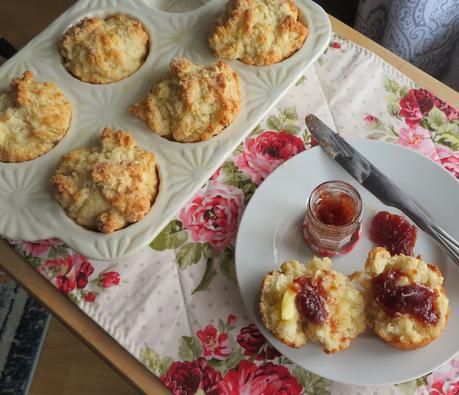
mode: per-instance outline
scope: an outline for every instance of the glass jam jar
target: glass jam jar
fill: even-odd
[[[306,243],[316,254],[323,256],[333,256],[339,254],[344,254],[350,252],[360,238],[362,214],[362,201],[360,195],[356,189],[348,183],[341,181],[333,180],[318,185],[313,191],[308,199],[306,216],[303,223],[303,231]]]

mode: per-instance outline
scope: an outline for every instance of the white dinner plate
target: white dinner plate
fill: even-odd
[[[274,338],[261,322],[257,306],[262,277],[269,271],[278,269],[283,261],[295,259],[305,263],[313,256],[302,240],[302,222],[306,212],[306,202],[314,187],[327,180],[344,180],[356,187],[363,200],[363,228],[362,237],[354,250],[348,254],[333,258],[333,268],[347,274],[362,269],[367,255],[373,246],[368,236],[369,224],[376,211],[385,210],[400,214],[398,210],[386,206],[354,180],[347,172],[325,154],[320,147],[315,147],[296,156],[279,167],[260,185],[247,206],[239,228],[236,246],[236,272],[242,298],[250,315],[266,338],[283,354],[305,369],[326,378],[340,382],[359,385],[371,385],[394,384],[414,379],[431,371],[446,362],[459,351],[459,269],[427,234],[419,230],[414,254],[421,254],[424,260],[438,265],[445,278],[445,287],[450,300],[451,313],[447,327],[442,336],[426,347],[415,351],[401,351],[390,347],[368,330],[352,342],[349,349],[330,355],[324,353],[319,345],[309,342],[303,347],[298,349],[290,348]],[[414,152],[396,145],[368,140],[350,140],[351,144],[378,168],[387,175],[440,225],[454,237],[459,240],[459,182],[438,164]]]

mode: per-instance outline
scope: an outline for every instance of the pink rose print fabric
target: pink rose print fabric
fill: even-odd
[[[86,257],[70,249],[57,239],[49,239],[38,242],[18,241],[9,241],[25,258],[33,264],[37,271],[45,277],[73,302],[78,305],[85,302],[90,303],[96,302],[98,296],[103,289],[121,285],[122,282],[120,273],[116,271],[108,271],[102,272],[95,276],[95,268],[91,261]]]
[[[207,242],[218,251],[224,250],[235,238],[243,207],[243,192],[237,188],[215,181],[210,181],[206,187],[196,194],[192,201],[183,208],[179,213],[178,218],[186,229],[190,230],[192,239],[196,242]]]
[[[199,390],[203,390],[205,394],[216,395],[220,394],[218,388],[218,384],[221,380],[221,373],[209,366],[205,358],[197,358],[199,359],[189,362],[174,362],[166,373],[165,373],[159,378],[174,395],[193,395]]]
[[[457,178],[459,178],[459,152],[453,152],[450,148],[440,145],[436,145],[436,154],[438,155],[437,159],[431,158],[438,162],[442,165],[453,175]]]
[[[369,114],[364,117],[364,120],[368,127],[372,129],[376,128],[378,124],[379,120],[376,116]]]
[[[57,285],[57,286],[62,292],[67,294],[72,291],[75,287],[75,279],[66,275],[58,275],[56,279]]]
[[[201,342],[203,349],[203,356],[207,359],[214,358],[222,360],[229,356],[231,352],[227,333],[222,333],[218,334],[216,328],[212,325],[208,325],[204,330],[200,330],[197,332],[197,336]]]
[[[50,273],[56,275],[60,275],[62,276],[68,274],[74,266],[75,261],[79,261],[85,258],[78,254],[74,254],[74,256],[70,255],[65,257],[52,259],[46,259],[43,265],[40,266],[38,270],[45,274]]]
[[[56,275],[56,285],[62,292],[68,294],[76,288],[79,289],[84,289],[88,283],[88,277],[93,273],[94,269],[88,258],[85,257],[77,253],[65,257],[45,260],[43,265],[39,269],[45,276]]]
[[[435,151],[435,147],[433,142],[430,137],[430,133],[426,130],[421,127],[417,126],[418,127],[406,129],[402,128],[399,132],[399,137],[396,143],[408,148],[415,150],[425,155],[429,156]]]
[[[255,357],[256,360],[272,360],[280,356],[279,352],[268,344],[266,338],[261,334],[256,325],[252,323],[249,326],[242,328],[240,333],[237,337],[237,341],[242,348],[244,348],[244,355],[250,357],[256,356]]]
[[[303,386],[308,380],[311,391],[327,390],[328,382],[320,378],[315,378],[305,371],[298,369],[291,372],[288,367],[283,365],[287,360],[271,348],[254,324],[241,328],[237,336],[237,344],[234,340],[234,331],[237,318],[234,314],[229,314],[226,321],[219,320],[219,330],[210,324],[196,332],[196,337],[182,337],[179,347],[188,360],[173,362],[161,372],[160,379],[173,394],[194,394],[200,389],[206,394],[231,395],[300,395],[303,391]],[[149,349],[145,354],[155,359],[155,366],[162,366],[166,364],[166,360],[159,360]],[[202,347],[193,346],[197,338]],[[241,350],[245,351],[243,356]]]
[[[429,92],[424,89],[411,89],[406,96],[403,97],[400,101],[400,115],[405,118],[406,123],[410,127],[415,127],[419,125],[420,121],[423,116],[427,115],[434,105],[434,98]]]
[[[457,110],[440,99],[435,97],[431,93],[424,89],[410,89],[406,95],[400,99],[400,114],[405,120],[408,126],[415,127],[419,125],[421,120],[424,116],[427,116],[434,106],[445,114],[448,121],[451,121],[459,118],[459,114]]]
[[[75,275],[77,288],[82,289],[86,287],[88,283],[89,276],[94,272],[94,269],[92,265],[89,261],[90,260],[85,259],[79,266],[77,270]]]
[[[93,292],[87,292],[84,296],[84,300],[87,302],[94,302],[96,298],[96,294]]]
[[[386,79],[385,86],[389,94],[388,99],[388,112],[394,120],[402,120],[406,125],[398,129],[389,121],[385,121],[371,114],[364,115],[363,120],[367,128],[375,132],[367,137],[373,139],[379,139],[395,143],[418,152],[442,165],[454,176],[459,178],[459,111],[433,95],[425,89],[401,86],[392,80]]]
[[[437,371],[427,376],[426,380],[426,384],[420,387],[416,391],[416,395],[455,395],[459,394],[459,362],[456,358],[449,362],[449,363],[442,367]]]
[[[23,241],[19,240],[15,241],[11,240],[11,244],[17,245],[22,251],[27,254],[36,257],[46,257],[49,253],[53,247],[64,244],[58,239],[52,238],[53,239],[48,239],[37,242]]]
[[[275,169],[284,162],[305,149],[303,140],[295,135],[283,131],[277,132],[268,130],[255,137],[247,138],[243,144],[243,152],[234,158],[234,162],[238,168],[250,176],[254,183],[259,184]]]
[[[224,376],[223,380],[219,385],[220,394],[228,395],[251,394],[257,394],[276,395],[280,394],[287,395],[298,395],[302,393],[302,388],[296,379],[292,376],[287,368],[283,366],[276,365],[270,362],[263,365],[258,366],[252,362],[244,360],[240,362],[238,368],[230,371]]]
[[[121,281],[119,273],[114,271],[110,271],[108,272],[102,273],[99,277],[99,279],[100,283],[103,288],[109,288],[120,284]]]

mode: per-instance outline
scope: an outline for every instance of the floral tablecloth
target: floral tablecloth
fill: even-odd
[[[413,149],[442,164],[455,176],[459,178],[459,112],[421,88],[372,53],[335,35],[325,54],[304,75],[277,106],[179,213],[150,245],[131,257],[111,262],[93,262],[54,239],[35,243],[18,241],[10,242],[35,268],[149,369],[175,394],[413,394],[456,394],[459,390],[459,359],[454,359],[434,373],[405,384],[382,387],[358,387],[336,383],[314,375],[300,368],[272,348],[250,320],[243,306],[235,280],[234,263],[234,241],[244,208],[259,184],[280,164],[314,144],[304,126],[303,117],[310,112],[315,114],[344,136],[384,140]]]

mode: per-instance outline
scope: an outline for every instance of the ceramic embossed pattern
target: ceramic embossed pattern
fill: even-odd
[[[269,67],[255,68],[236,61],[227,62],[241,75],[242,106],[240,114],[223,132],[208,141],[192,144],[183,144],[172,142],[153,134],[145,124],[128,113],[127,108],[146,94],[155,81],[168,71],[170,59],[176,56],[187,56],[196,63],[211,63],[217,61],[207,44],[208,27],[211,20],[224,9],[225,0],[192,1],[186,2],[191,8],[182,12],[178,6],[184,2],[102,0],[98,1],[81,0],[60,17],[16,55],[0,67],[1,89],[5,88],[8,81],[26,70],[31,70],[39,81],[55,81],[73,105],[73,116],[70,128],[64,138],[50,151],[37,159],[19,164],[0,163],[0,176],[6,181],[0,187],[0,233],[11,238],[33,240],[59,236],[72,248],[96,259],[114,259],[137,251],[148,244],[213,173],[225,158],[255,126],[286,90],[299,78],[306,67],[318,58],[328,45],[331,32],[330,23],[324,11],[311,0],[297,1],[309,27],[309,35],[302,48],[285,61]],[[104,127],[132,132],[139,147],[152,152],[156,155],[160,181],[160,191],[151,210],[143,220],[109,235],[105,235],[85,229],[71,220],[53,198],[49,183],[49,178],[61,155],[75,148],[94,143],[94,135],[99,135]],[[145,63],[130,76],[118,82],[105,85],[92,85],[73,78],[62,65],[56,45],[67,28],[86,16],[104,17],[116,11],[129,14],[139,19],[150,34],[150,51]]]

